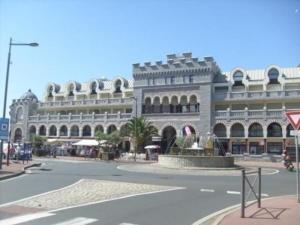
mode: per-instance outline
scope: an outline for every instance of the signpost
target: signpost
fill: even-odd
[[[297,190],[297,202],[300,203],[299,190],[299,159],[298,144],[298,140],[300,136],[300,131],[299,133],[300,127],[300,111],[293,111],[289,112],[286,112],[286,115],[289,121],[292,125],[295,131],[296,132],[293,132],[295,136],[295,142],[296,160],[296,164],[297,172],[296,170]],[[291,133],[292,135],[292,132]]]
[[[8,140],[8,136],[9,132],[8,133],[9,127],[9,119],[5,118],[0,118],[0,141],[1,139],[0,148],[0,169],[2,169],[2,165],[3,151],[3,142]]]

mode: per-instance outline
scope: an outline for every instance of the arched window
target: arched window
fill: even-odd
[[[82,136],[91,136],[91,127],[89,125],[86,125],[83,127]]]
[[[16,120],[18,121],[22,121],[24,117],[23,112],[22,106],[21,108],[20,106],[17,110],[16,116]]]
[[[269,84],[279,84],[278,79],[279,75],[279,71],[277,69],[273,68],[269,70],[268,73],[269,80]]]
[[[79,127],[76,125],[75,125],[71,127],[71,136],[76,137],[80,136],[79,135]]]
[[[227,137],[226,130],[226,129],[225,125],[221,124],[216,124],[214,128],[214,134],[218,137]]]
[[[184,113],[189,111],[188,103],[187,96],[183,95],[185,96],[181,96],[180,101],[180,105],[181,107],[180,112],[184,112]]]
[[[74,85],[72,82],[69,86],[69,96],[74,96]]]
[[[178,99],[178,97],[176,96],[172,96],[171,101],[171,113],[175,113],[179,112]]]
[[[104,133],[104,130],[102,125],[97,125],[95,129],[95,134],[97,134],[99,132]]]
[[[262,126],[258,123],[253,123],[249,128],[249,137],[263,137],[263,130]]]
[[[272,123],[268,126],[267,131],[267,136],[270,137],[282,137],[282,130],[281,126],[277,123]]]
[[[39,135],[42,136],[46,136],[46,128],[43,124],[39,129]]]
[[[242,83],[243,79],[243,74],[242,72],[238,70],[239,71],[237,71],[233,74],[234,86],[244,86],[243,81]]]
[[[190,112],[199,112],[199,105],[197,101],[197,97],[195,95],[191,95],[193,96],[190,96],[190,102],[189,100],[190,106]]]
[[[239,123],[234,123],[236,124],[232,125],[231,130],[231,137],[243,137],[245,136],[244,129],[243,125]]]
[[[93,83],[92,81],[91,88],[91,95],[93,95],[97,94],[97,90],[96,92],[97,87],[97,83],[94,81]]]
[[[182,129],[182,132],[183,136],[188,136],[197,134],[196,133],[194,127],[193,127],[189,125],[186,125],[188,126],[184,126]]]
[[[48,93],[48,97],[51,98],[53,97],[53,86],[51,86],[53,85],[49,86]]]
[[[153,102],[154,108],[154,113],[160,113],[160,98],[159,97],[155,97]]]
[[[120,131],[120,135],[123,137],[125,137],[128,136],[126,137],[130,136],[130,132],[128,124],[125,124],[121,126]]]
[[[61,125],[59,136],[67,136],[68,134],[68,129],[64,124],[62,127]]]
[[[294,130],[293,126],[290,124],[289,124],[286,129],[287,129],[286,136],[289,137],[295,137],[290,134],[292,130]]]
[[[163,96],[162,103],[163,106],[162,107],[162,112],[165,113],[169,113],[170,112],[170,108],[169,99],[166,95],[164,98]]]
[[[18,127],[15,131],[14,138],[14,142],[21,142],[22,140],[22,130],[19,128]]]
[[[121,92],[121,87],[122,83],[121,80],[117,80],[115,84],[115,93],[121,93],[122,91]]]
[[[29,132],[30,136],[36,135],[36,127],[35,126],[31,126],[29,130]]]
[[[57,136],[57,130],[56,126],[52,125],[50,128],[49,132],[49,136]]]
[[[107,134],[110,134],[118,129],[116,127],[115,125],[110,125],[107,129]]]
[[[149,97],[145,98],[145,107],[144,112],[147,113],[152,113],[151,99],[152,98]]]

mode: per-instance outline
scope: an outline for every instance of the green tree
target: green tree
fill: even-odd
[[[45,142],[46,142],[46,138],[38,135],[33,135],[31,139],[33,147],[37,149],[41,149],[43,147]]]
[[[121,136],[119,131],[115,131],[110,134],[106,134],[100,131],[98,131],[95,135],[96,139],[98,142],[100,147],[102,147],[105,152],[109,152],[110,150],[114,150],[118,144],[120,144],[122,140]],[[102,142],[105,141],[105,143]]]
[[[129,136],[135,140],[135,145],[134,149],[135,155],[136,155],[137,150],[142,147],[144,147],[146,140],[152,136],[157,135],[158,131],[153,125],[152,122],[147,121],[144,117],[134,117],[128,122],[128,126]],[[136,156],[135,157],[136,160]]]

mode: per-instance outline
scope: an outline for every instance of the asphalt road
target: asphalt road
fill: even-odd
[[[45,224],[67,224],[66,221],[73,221],[73,224],[92,224],[115,225],[126,224],[149,225],[190,225],[197,220],[223,208],[240,203],[240,195],[234,194],[228,194],[227,191],[240,191],[241,182],[241,178],[237,176],[199,176],[168,174],[155,174],[135,172],[128,172],[117,169],[118,163],[112,162],[69,162],[49,160],[45,161],[45,165],[41,168],[32,169],[30,174],[13,179],[0,182],[0,205],[67,186],[72,184],[82,179],[86,179],[127,182],[132,183],[177,187],[183,187],[183,189],[140,195],[73,208],[55,211],[49,216],[38,219],[31,220],[20,224],[34,224],[38,225]],[[262,176],[262,193],[266,193],[271,197],[273,196],[295,194],[295,173],[291,173],[281,169],[278,174]],[[13,214],[0,211],[0,219],[6,219],[11,218]],[[81,220],[86,222],[79,223]]]

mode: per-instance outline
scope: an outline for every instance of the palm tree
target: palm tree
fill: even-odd
[[[152,124],[152,122],[147,121],[146,118],[142,117],[134,117],[129,121],[128,126],[129,136],[133,138],[135,141],[135,146],[134,150],[135,154],[135,161],[136,159],[136,155],[137,149],[144,145],[147,139],[152,136],[157,135],[158,131]]]

